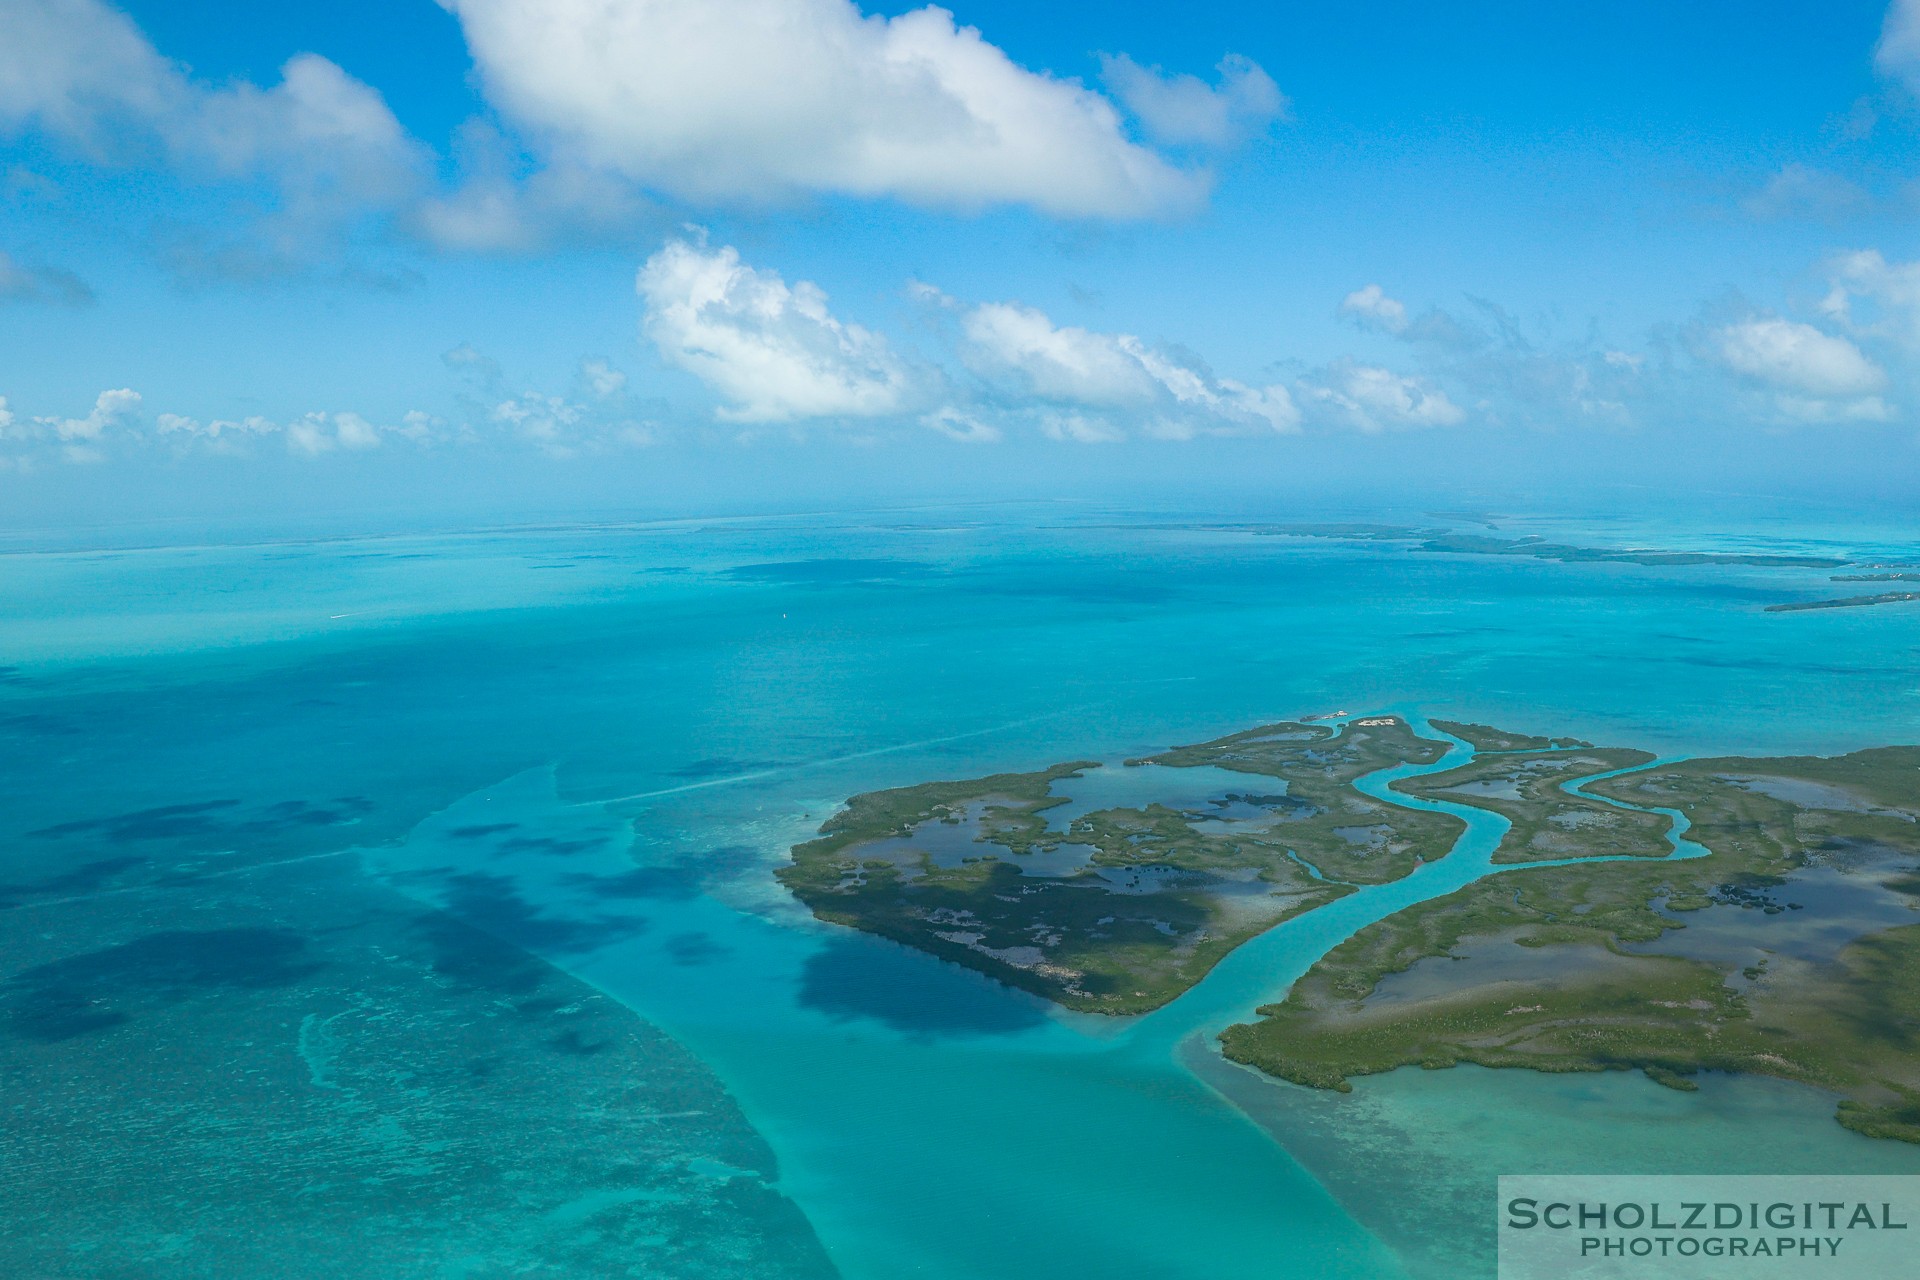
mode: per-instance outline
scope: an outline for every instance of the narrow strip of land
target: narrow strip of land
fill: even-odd
[[[1885,593],[1810,601],[1782,603],[1766,606],[1765,612],[1790,612],[1871,606],[1920,600],[1920,592],[1887,592]]]

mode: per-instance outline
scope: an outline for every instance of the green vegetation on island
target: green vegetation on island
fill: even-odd
[[[1232,948],[1279,922],[1368,884],[1393,879],[1450,849],[1463,824],[1447,814],[1415,814],[1364,795],[1349,785],[1362,774],[1404,763],[1432,763],[1446,745],[1422,739],[1397,717],[1372,717],[1342,728],[1288,721],[1127,763],[1118,782],[1143,784],[1140,804],[1084,812],[1057,829],[1048,815],[1071,800],[1056,790],[1100,766],[1078,761],[1038,771],[926,784],[856,796],[822,826],[819,838],[797,846],[779,877],[820,919],[882,935],[1082,1011],[1127,1015],[1161,1006],[1195,984]],[[1151,796],[1156,781],[1176,788],[1199,765],[1231,771],[1201,799],[1174,807]]]
[[[1822,556],[1684,551],[1653,548],[1598,548],[1548,542],[1537,535],[1513,538],[1382,525],[1296,524],[1260,526],[1251,531],[1264,535],[1386,542],[1403,541],[1417,544],[1416,549],[1424,552],[1498,556],[1515,556],[1571,563],[1626,563],[1663,566],[1728,565],[1791,568],[1842,568],[1854,563],[1846,559]]]
[[[1303,1085],[1345,1090],[1353,1076],[1465,1062],[1563,1073],[1635,1068],[1671,1088],[1693,1089],[1700,1072],[1747,1072],[1807,1083],[1839,1095],[1838,1121],[1866,1135],[1920,1142],[1920,747],[1879,748],[1836,757],[1722,758],[1656,763],[1648,753],[1445,720],[1433,725],[1476,749],[1466,764],[1392,781],[1405,806],[1367,794],[1355,783],[1382,768],[1437,764],[1448,749],[1392,715],[1325,723],[1281,722],[1143,758],[1094,778],[1092,762],[858,795],[794,853],[779,877],[820,919],[881,934],[1079,1010],[1128,1015],[1161,1006],[1195,984],[1232,948],[1278,923],[1447,855],[1465,827],[1455,816],[1408,806],[1423,799],[1501,813],[1511,825],[1492,857],[1507,868],[1375,922],[1326,954],[1276,1003],[1221,1036],[1226,1056]],[[1673,811],[1705,855],[1674,858]]]
[[[1829,557],[1765,554],[1701,552],[1640,548],[1596,548],[1550,543],[1538,537],[1504,539],[1480,535],[1455,533],[1425,540],[1420,547],[1422,551],[1497,556],[1520,556],[1571,563],[1625,563],[1666,566],[1728,565],[1798,568],[1839,568],[1851,562]]]
[[[1591,743],[1572,737],[1548,737],[1511,732],[1480,724],[1434,719],[1428,722],[1433,729],[1465,741],[1478,752],[1542,751],[1551,749],[1592,747]]]
[[[1366,885],[1399,879],[1420,863],[1444,856],[1465,827],[1451,815],[1410,810],[1366,796],[1351,785],[1358,777],[1401,764],[1432,765],[1446,754],[1447,744],[1415,735],[1406,721],[1393,715],[1350,720],[1342,731],[1303,723],[1277,724],[1128,763],[1182,767],[1211,766],[1285,781],[1286,822],[1274,834],[1289,849],[1329,879]]]
[[[1765,607],[1765,612],[1790,612],[1871,606],[1920,600],[1920,592],[1887,592],[1878,594],[1774,604]]]
[[[1512,870],[1389,916],[1331,951],[1256,1023],[1233,1027],[1222,1037],[1226,1055],[1297,1083],[1344,1090],[1350,1077],[1414,1064],[1436,1069],[1462,1062],[1550,1071],[1642,1070],[1659,1082],[1688,1089],[1700,1071],[1750,1072],[1808,1083],[1840,1094],[1839,1122],[1866,1135],[1920,1141],[1920,922],[1920,748],[1884,748],[1835,757],[1704,759],[1664,765],[1587,784],[1590,791],[1635,805],[1677,809],[1688,816],[1705,858],[1589,862]],[[1495,807],[1489,798],[1459,796],[1463,803]]]

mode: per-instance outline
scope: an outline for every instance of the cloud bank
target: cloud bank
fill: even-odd
[[[1059,216],[1131,218],[1190,208],[1206,193],[1206,175],[1178,167],[1128,138],[1114,103],[1078,83],[1027,70],[945,10],[932,6],[888,18],[870,15],[844,0],[443,0],[461,23],[488,97],[553,160],[622,175],[645,188],[696,201],[763,200],[810,192],[893,197],[921,204],[967,208],[1013,202]],[[1240,59],[1228,66],[1219,92],[1175,82],[1150,91],[1139,68],[1125,72],[1149,118],[1179,134],[1221,133],[1231,122],[1272,107],[1278,92],[1260,69]]]
[[[1029,69],[934,5],[888,18],[863,12],[852,0],[439,0],[458,19],[488,108],[456,130],[442,181],[442,158],[404,130],[381,94],[322,55],[295,53],[272,84],[210,83],[161,53],[126,14],[103,0],[0,0],[0,135],[35,133],[94,167],[165,172],[190,187],[233,187],[242,198],[153,231],[158,258],[182,280],[258,282],[302,276],[327,259],[391,248],[393,233],[448,253],[527,253],[560,242],[609,239],[673,222],[676,205],[763,207],[812,194],[891,199],[964,212],[1013,204],[1061,218],[1135,219],[1180,214],[1206,201],[1212,173],[1188,150],[1180,160],[1133,136],[1134,127],[1164,147],[1223,150],[1284,115],[1286,100],[1263,70],[1240,55],[1221,60],[1214,84],[1114,57],[1104,61],[1113,98],[1071,79]],[[0,269],[0,300],[85,301],[84,286],[63,273]],[[392,286],[404,275],[350,264],[336,278]]]

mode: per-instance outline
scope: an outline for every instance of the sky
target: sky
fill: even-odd
[[[1630,493],[1911,502],[1920,471],[1920,3],[1218,4],[1175,12],[1131,2],[861,7],[843,0],[125,0],[0,0],[0,523],[34,527],[142,516],[716,510],[1038,496],[1265,504],[1397,494],[1604,504]]]

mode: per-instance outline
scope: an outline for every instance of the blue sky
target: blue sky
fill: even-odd
[[[1920,449],[1920,148],[1920,4],[1305,5],[960,4],[948,11],[815,0],[373,0],[263,6],[204,0],[0,0],[0,496],[18,521],[309,505],[724,504],[1067,491],[1118,496],[1349,490],[1366,481],[1519,495],[1663,482],[1907,497]]]

